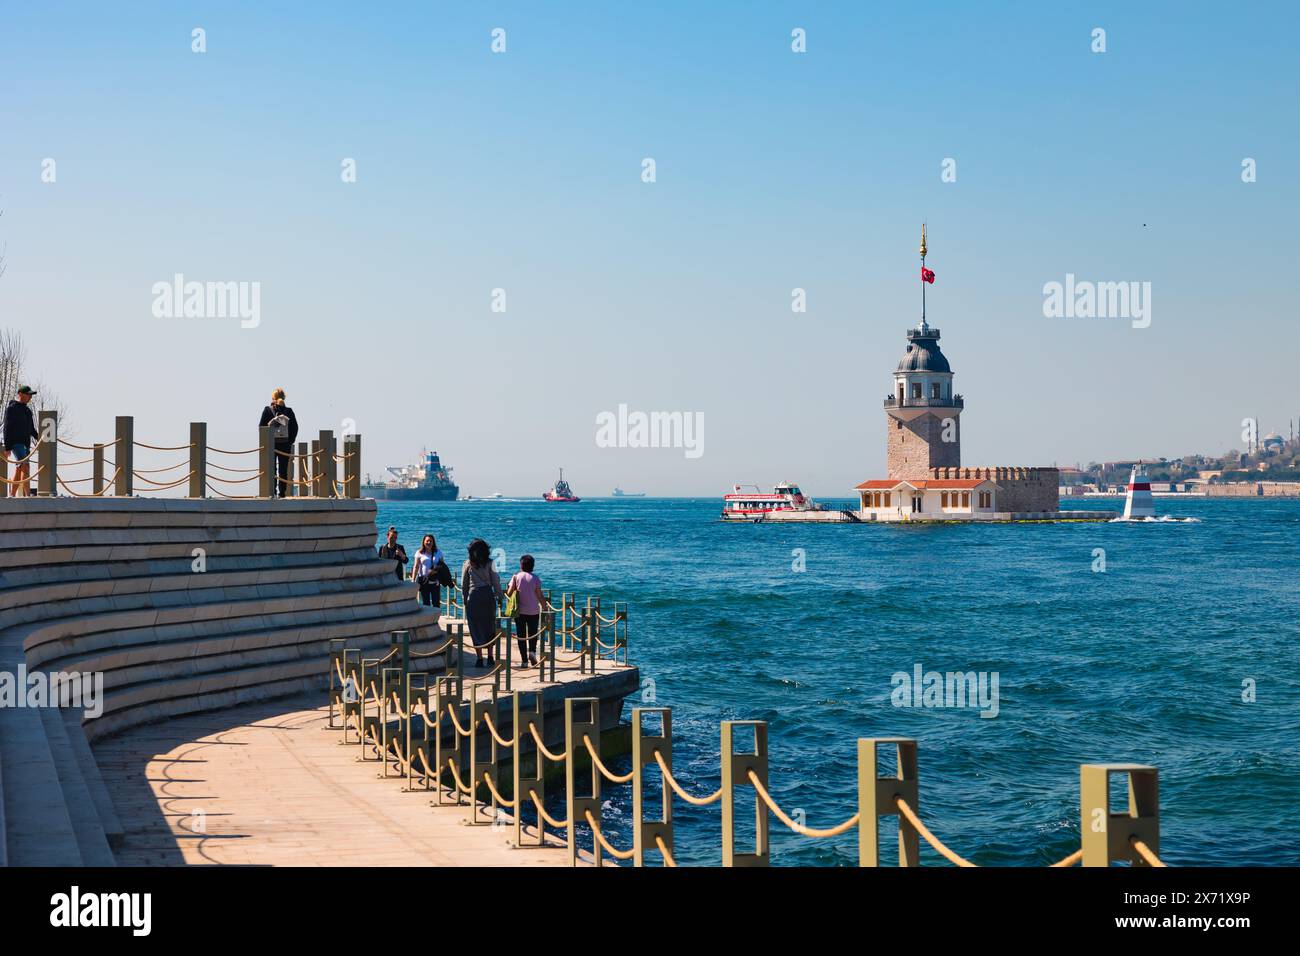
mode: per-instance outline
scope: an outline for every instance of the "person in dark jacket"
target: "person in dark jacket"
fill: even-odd
[[[33,446],[38,433],[29,403],[36,392],[24,384],[17,389],[17,397],[9,402],[5,410],[3,422],[3,447],[6,454],[11,455],[15,461],[13,486],[15,496],[30,496],[30,458]]]
[[[378,551],[378,557],[395,560],[395,576],[398,581],[405,580],[405,566],[409,560],[404,547],[398,543],[398,533],[395,527],[390,526],[387,531],[386,544],[379,546]]]
[[[270,426],[274,431],[274,446],[279,495],[282,499],[289,496],[289,478],[294,446],[298,433],[298,424],[293,410],[285,404],[285,392],[283,388],[277,388],[273,391],[271,403],[264,408],[258,428]]]

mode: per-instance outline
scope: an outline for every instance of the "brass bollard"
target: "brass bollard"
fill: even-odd
[[[765,788],[768,783],[767,726],[766,721],[723,721],[721,727],[722,815],[722,866],[727,867],[768,866],[769,860],[768,810],[749,781],[749,772],[753,771]],[[755,816],[755,847],[753,853],[736,852],[736,787],[749,787],[752,793]],[[752,726],[754,735],[754,751],[735,753],[735,728]]]
[[[525,708],[522,703],[524,693],[514,691],[512,698],[513,726],[515,730],[515,745],[513,749],[513,789],[516,802],[515,814],[514,837],[516,847],[524,847],[523,814],[524,808],[531,804],[531,796],[536,796],[538,804],[545,804],[544,756],[536,750],[533,771],[525,775],[523,768],[523,742],[532,739],[531,728],[536,728],[538,737],[545,741],[542,693],[534,692],[532,707]],[[545,846],[545,822],[539,814],[537,818],[537,838],[535,846]]]
[[[274,497],[277,476],[276,469],[276,458],[272,430],[269,426],[259,427],[259,497],[268,498]]]
[[[600,744],[600,701],[596,698],[566,698],[565,703],[566,753],[565,765],[567,810],[568,814],[567,839],[571,866],[577,866],[579,854],[576,829],[579,824],[586,824],[586,813],[589,811],[598,825],[601,820],[601,775],[594,761],[589,761],[590,783],[586,793],[579,795],[576,757],[579,752],[589,758],[583,739],[584,735],[590,738],[597,749]],[[596,866],[601,867],[604,853],[593,835],[593,852]],[[578,719],[585,709],[586,719]]]
[[[898,817],[899,867],[919,866],[919,836],[915,829],[899,812],[895,802],[895,797],[901,797],[918,813],[917,744],[913,738],[863,738],[858,741],[859,845],[859,867],[879,867],[879,841],[878,822],[880,817],[893,815]],[[896,747],[897,771],[894,777],[880,777],[878,770],[878,750],[881,745]]]
[[[432,767],[436,764],[429,748],[429,725],[422,717],[418,720],[423,732],[417,737],[415,730],[418,707],[423,715],[427,716],[429,703],[428,675],[424,672],[406,673],[405,698],[405,709],[408,716],[405,721],[405,762],[406,792],[414,790],[414,771],[418,756],[423,755],[425,765]],[[427,772],[422,774],[425,780],[425,790],[430,786],[430,778]]]
[[[447,790],[440,784],[444,775],[451,777],[449,770],[452,766],[458,771],[464,764],[462,757],[462,737],[451,724],[453,744],[449,751],[444,748],[442,740],[443,717],[454,709],[458,710],[461,700],[460,687],[452,677],[441,677],[435,683],[436,718],[434,730],[438,805],[446,803]],[[454,793],[456,806],[461,803],[462,794],[452,778],[450,783]]]
[[[494,795],[489,788],[486,802],[489,812],[487,821],[479,819],[478,804],[478,790],[484,778],[490,779],[493,785],[499,789],[498,745],[495,737],[488,730],[489,759],[484,769],[478,755],[478,730],[480,722],[486,724],[488,712],[496,716],[498,696],[496,686],[477,684],[470,687],[469,742],[469,794],[470,804],[468,825],[494,824],[499,807]],[[486,699],[480,699],[479,689],[488,689],[491,695]]]
[[[672,817],[672,797],[670,787],[666,779],[662,779],[662,807],[658,820],[645,820],[645,768],[653,764],[657,767],[656,754],[660,755],[670,771],[672,767],[671,709],[667,708],[632,708],[633,817],[634,825],[634,866],[644,867],[646,851],[660,852],[656,838],[661,838],[670,855],[674,848],[674,835]],[[643,727],[643,715],[659,714],[662,722],[660,733],[656,735],[646,734]]]
[[[1116,861],[1127,860],[1137,867],[1148,865],[1132,846],[1132,839],[1141,840],[1155,854],[1159,854],[1159,821],[1158,770],[1153,766],[1137,764],[1086,764],[1080,766],[1080,794],[1082,867],[1105,867]],[[1110,806],[1109,780],[1112,773],[1126,773],[1128,784],[1128,807],[1126,813],[1112,813]]]

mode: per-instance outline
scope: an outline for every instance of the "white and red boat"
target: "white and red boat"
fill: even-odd
[[[825,510],[821,506],[805,496],[797,485],[790,483],[779,483],[771,493],[763,493],[754,485],[733,485],[733,492],[724,496],[724,502],[721,516],[723,520],[752,521],[759,520],[776,512],[807,511]]]
[[[578,503],[581,499],[573,494],[568,483],[563,478],[563,472],[560,468],[560,476],[551,489],[544,493],[542,497],[546,501],[560,503]]]

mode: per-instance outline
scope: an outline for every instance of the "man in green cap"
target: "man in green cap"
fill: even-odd
[[[38,433],[30,406],[31,399],[36,393],[30,386],[22,385],[17,389],[17,398],[10,401],[6,408],[3,421],[3,447],[6,454],[12,455],[16,462],[13,485],[15,496],[30,496],[30,457],[34,441]]]

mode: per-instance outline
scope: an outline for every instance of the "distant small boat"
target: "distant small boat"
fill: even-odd
[[[491,498],[496,499],[503,499],[503,494],[498,492],[491,495]]]
[[[618,487],[614,487],[612,494],[613,497],[628,498],[642,498],[647,495],[643,492],[627,492]]]
[[[740,484],[734,485],[732,493],[724,495],[724,502],[721,516],[723,520],[759,522],[772,512],[813,511],[827,511],[827,506],[816,503],[804,495],[799,487],[792,483],[780,483],[769,493],[762,493],[755,485],[745,486],[753,491],[744,490]]]
[[[569,484],[563,479],[563,472],[561,467],[559,477],[551,489],[544,493],[542,497],[546,501],[556,503],[578,503],[581,499],[573,494]]]

